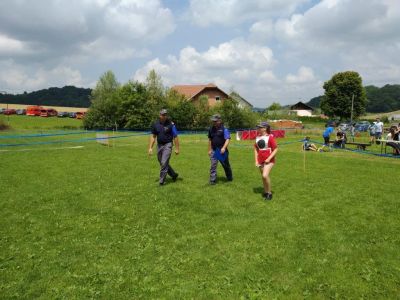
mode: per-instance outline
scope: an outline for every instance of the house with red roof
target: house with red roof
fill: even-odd
[[[215,85],[211,83],[204,85],[176,85],[171,88],[183,96],[189,101],[193,101],[197,105],[201,96],[206,96],[208,99],[208,105],[211,107],[215,105],[224,101],[229,98],[229,95]]]

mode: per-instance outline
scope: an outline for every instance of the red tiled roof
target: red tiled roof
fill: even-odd
[[[210,83],[206,85],[176,85],[171,88],[183,95],[188,99],[191,99],[202,91],[207,88],[219,88],[214,84]]]

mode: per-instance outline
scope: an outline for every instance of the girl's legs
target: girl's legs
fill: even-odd
[[[260,169],[261,175],[262,173],[262,178],[264,189],[264,193],[270,193],[271,195],[271,183],[269,175],[274,164],[272,163],[268,163],[270,164],[266,164]]]

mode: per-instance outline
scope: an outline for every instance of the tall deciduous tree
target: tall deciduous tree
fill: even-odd
[[[325,96],[321,102],[321,109],[328,117],[339,117],[342,119],[347,119],[351,117],[352,98],[354,97],[353,113],[353,117],[356,118],[365,113],[366,101],[366,97],[365,90],[362,85],[362,78],[357,72],[351,71],[336,73],[330,80],[324,83],[323,87],[325,90]]]
[[[121,121],[118,111],[120,107],[121,101],[117,94],[120,85],[112,71],[107,71],[102,75],[97,83],[95,88],[92,92],[91,99],[91,105],[84,119],[84,126],[88,128],[101,128],[108,129],[122,126]]]
[[[158,112],[161,109],[166,105],[165,94],[165,89],[163,85],[161,77],[156,73],[154,69],[149,72],[149,73],[146,79],[146,81],[145,85],[147,90],[148,104],[154,112]]]

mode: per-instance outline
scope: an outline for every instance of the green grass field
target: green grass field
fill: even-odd
[[[225,182],[221,167],[217,186],[208,186],[209,161],[207,155],[207,140],[205,134],[181,136],[181,155],[172,157],[172,164],[182,178],[175,183],[169,181],[166,186],[158,187],[158,166],[155,158],[146,155],[148,136],[138,136],[116,139],[113,147],[100,146],[94,142],[66,143],[59,137],[16,139],[10,136],[28,131],[37,132],[36,125],[18,120],[13,131],[0,133],[11,137],[0,140],[1,144],[40,141],[60,141],[56,144],[0,148],[0,158],[0,271],[0,299],[80,299],[85,298],[108,299],[136,299],[141,298],[194,299],[322,299],[331,298],[394,299],[400,296],[400,262],[399,177],[400,160],[341,151],[325,153],[306,153],[306,170],[300,143],[282,144],[300,139],[297,135],[282,139],[272,177],[274,200],[266,203],[261,196],[262,186],[259,172],[254,166],[251,142],[233,142],[230,151],[234,182]],[[43,119],[43,128],[51,129],[55,119]],[[93,137],[92,133],[72,138]],[[74,149],[58,148],[84,146]]]

